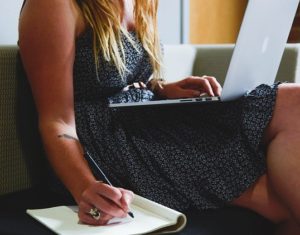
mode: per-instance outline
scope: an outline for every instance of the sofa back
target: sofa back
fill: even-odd
[[[234,47],[234,44],[212,44],[210,45],[166,45],[164,48],[165,79],[170,82],[178,80],[191,75],[199,75],[197,76],[208,75],[215,76],[222,85],[223,85]],[[294,43],[296,44],[287,44],[285,49],[279,69],[277,74],[276,81],[300,82],[300,44]]]

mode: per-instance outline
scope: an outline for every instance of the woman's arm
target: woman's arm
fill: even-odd
[[[48,158],[56,173],[72,194],[80,207],[80,211],[79,216],[84,222],[92,224],[100,224],[106,222],[91,220],[91,217],[87,216],[88,208],[95,207],[104,211],[107,215],[106,219],[116,216],[120,217],[124,216],[132,195],[121,189],[119,189],[97,182],[83,157],[82,149],[78,141],[71,140],[66,138],[59,138],[60,135],[65,134],[70,135],[77,139],[75,123],[73,88],[73,66],[75,55],[75,39],[84,29],[84,24],[74,0],[27,0],[26,4],[20,17],[19,32],[19,43],[21,56],[31,87],[38,112],[40,131]]]

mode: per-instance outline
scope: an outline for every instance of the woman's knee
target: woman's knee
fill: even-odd
[[[249,188],[238,198],[237,198],[230,203],[233,205],[243,207],[252,210],[268,219],[274,223],[281,223],[290,219],[291,217],[290,213],[286,206],[285,206],[274,192],[266,174],[262,176]]]

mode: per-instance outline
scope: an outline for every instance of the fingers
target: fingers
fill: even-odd
[[[133,194],[131,191],[120,188],[116,188],[106,184],[98,182],[95,182],[88,187],[82,194],[80,202],[78,203],[79,209],[78,215],[80,220],[84,223],[95,225],[101,225],[105,224],[114,217],[126,217],[128,212],[129,206],[133,198]],[[90,210],[97,208],[100,212],[100,216],[99,220],[97,215],[93,217],[93,211]]]
[[[123,208],[110,200],[106,198],[100,196],[96,194],[91,194],[93,195],[89,195],[86,199],[88,203],[94,205],[94,207],[101,209],[101,211],[114,217],[125,217],[126,215],[126,213]],[[121,204],[120,201],[119,204]]]
[[[197,90],[189,89],[182,89],[180,92],[180,97],[183,98],[199,97],[201,94],[201,92]]]
[[[79,203],[79,210],[78,214],[79,220],[83,223],[89,224],[92,225],[103,225],[107,224],[109,220],[113,218],[113,216],[109,215],[102,211],[100,211],[100,218],[98,219],[93,218],[90,213],[90,210],[95,207],[83,201]]]
[[[206,76],[200,77],[192,76],[187,78],[180,81],[181,85],[184,89],[187,89],[186,93],[185,91],[187,97],[193,97],[201,95],[201,94],[206,93],[211,96],[215,96],[215,95],[219,96],[221,93],[221,89],[222,91],[221,85],[217,82],[216,78],[210,76]],[[200,93],[197,94],[195,91],[201,92]],[[194,92],[191,91],[194,90]]]
[[[122,207],[121,202],[122,194],[120,190],[119,189],[103,183],[98,182],[93,186],[95,187],[91,187],[91,190],[83,194],[84,200],[88,203],[93,205],[97,208],[99,208],[104,212],[114,217],[125,217],[126,213]]]
[[[200,77],[200,78],[197,79],[197,77],[195,81],[199,81],[201,83],[202,87],[200,87],[200,89],[204,89],[205,93],[206,93],[210,96],[215,96],[214,92],[210,83],[209,80],[205,79],[204,77]]]
[[[127,213],[129,209],[129,206],[133,200],[134,196],[134,193],[131,191],[121,188],[119,188],[122,194],[121,203],[122,205],[122,207]]]
[[[120,205],[120,200],[122,196],[122,195],[121,191],[117,188],[110,186],[110,185],[99,182],[98,185],[99,186],[94,188],[96,193],[112,201],[116,204]]]
[[[209,76],[204,75],[203,77],[202,75],[202,78],[207,79],[209,82],[215,95],[220,96],[221,94],[222,88],[221,86],[215,77]]]

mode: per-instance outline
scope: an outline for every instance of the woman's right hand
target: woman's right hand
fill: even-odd
[[[79,209],[78,215],[81,222],[92,225],[105,225],[108,221],[114,217],[120,217],[118,218],[126,217],[129,210],[129,206],[132,201],[134,196],[133,192],[122,188],[117,188],[109,185],[102,182],[96,181],[90,185],[84,190],[78,203]],[[92,217],[90,213],[90,210],[95,208],[99,209],[100,214],[100,218],[98,220]]]

